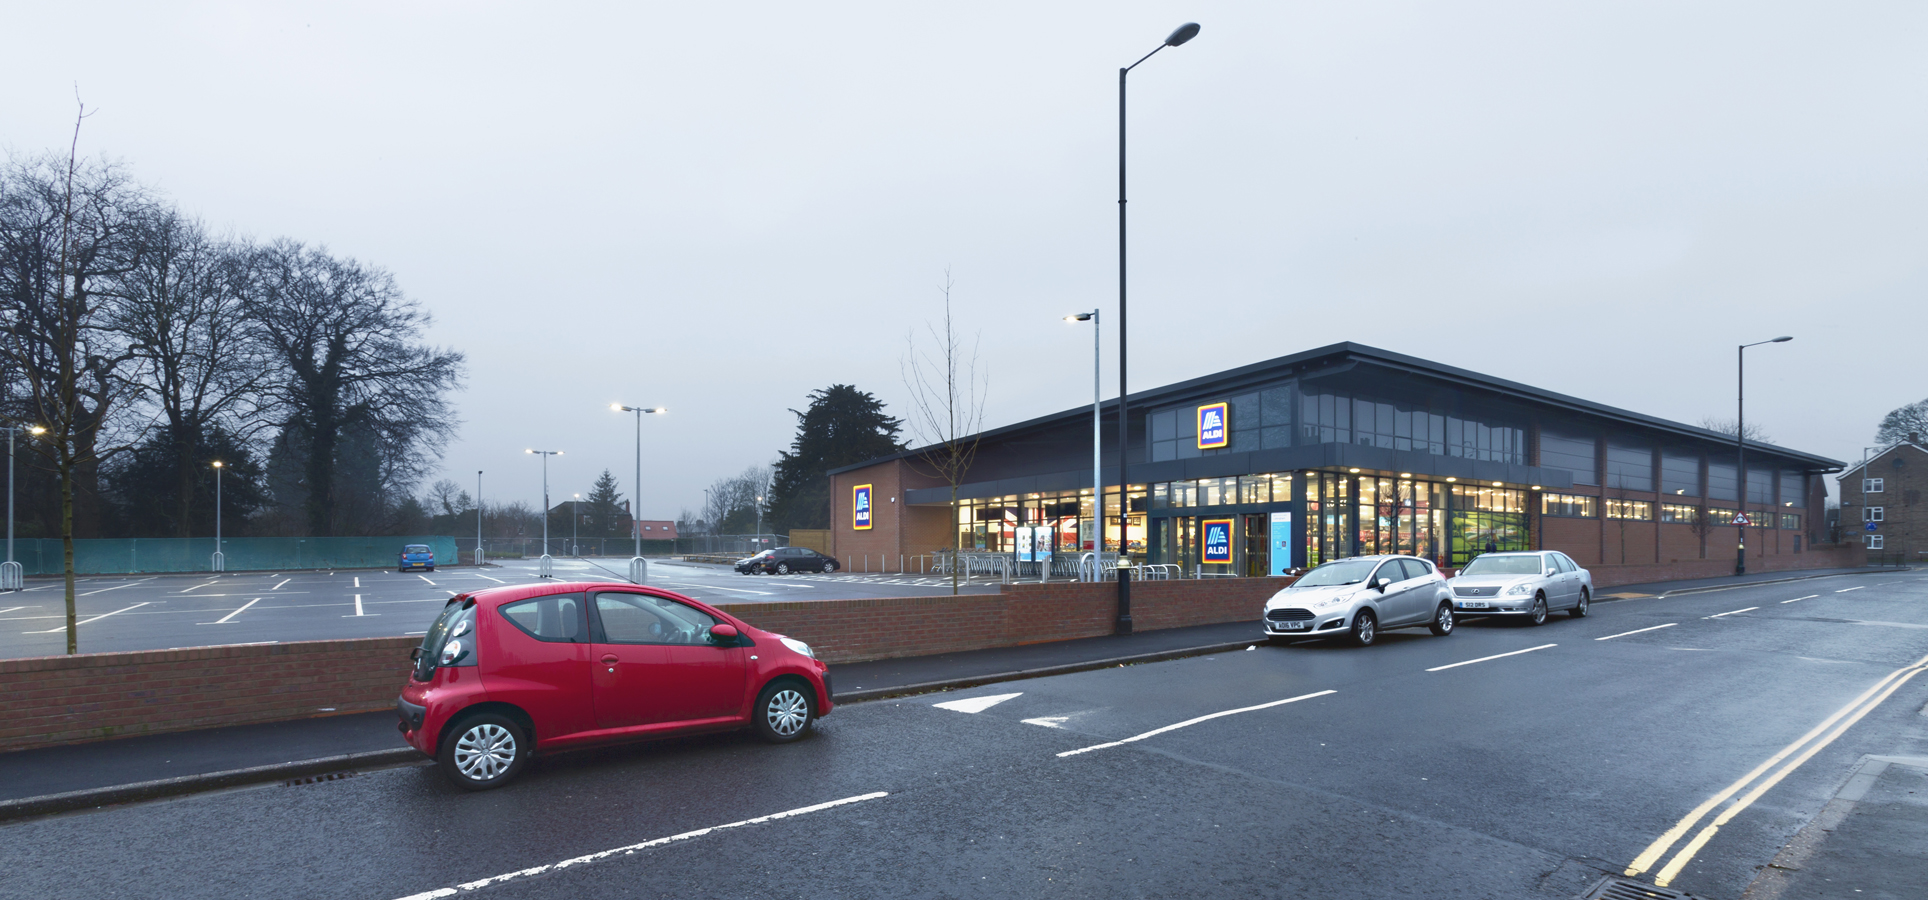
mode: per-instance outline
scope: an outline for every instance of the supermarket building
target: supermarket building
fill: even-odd
[[[1826,493],[1819,475],[1844,469],[1840,461],[1751,441],[1740,471],[1733,437],[1359,344],[1341,343],[1134,394],[1129,403],[1127,526],[1120,536],[1118,488],[1105,485],[1105,549],[1138,564],[1167,564],[1187,575],[1260,576],[1341,557],[1410,552],[1455,568],[1484,550],[1558,549],[1589,567],[1632,567],[1664,574],[1730,569],[1738,536],[1745,530],[1750,568],[1775,569],[1828,565],[1812,547]],[[1049,556],[1063,563],[1092,548],[1093,412],[1089,405],[980,433],[952,515],[950,485],[927,464],[925,447],[831,471],[833,553],[852,567],[917,571],[958,532],[966,551],[1010,555],[1031,572]],[[1108,482],[1118,477],[1116,401],[1103,405],[1102,472]]]

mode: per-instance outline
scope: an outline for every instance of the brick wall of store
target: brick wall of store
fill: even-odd
[[[1541,530],[1536,539],[1540,548],[1563,551],[1583,566],[1664,565],[1702,560],[1702,537],[1685,523],[1549,516],[1541,516],[1536,524]],[[1829,567],[1831,563],[1807,559],[1806,531],[1752,527],[1748,529],[1748,553],[1751,570],[1757,561],[1785,558],[1775,569]],[[1705,538],[1705,559],[1725,559],[1731,568],[1736,543],[1734,526],[1716,526]],[[1794,537],[1802,537],[1802,552],[1796,553]],[[1621,554],[1623,543],[1621,522],[1625,521],[1624,559]]]
[[[833,554],[846,566],[862,570],[868,556],[870,571],[897,571],[900,556],[906,558],[903,565],[914,571],[916,566],[908,557],[930,553],[932,548],[946,543],[943,511],[925,507],[911,508],[904,503],[904,492],[909,489],[943,486],[943,482],[909,461],[899,459],[832,476],[831,489]],[[872,484],[873,510],[872,528],[860,531],[853,526],[853,487],[864,484]]]
[[[121,737],[311,717],[319,715],[391,709],[409,670],[409,650],[421,642],[416,636],[113,653],[0,660],[0,751]]]

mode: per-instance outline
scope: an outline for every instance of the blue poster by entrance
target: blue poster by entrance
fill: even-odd
[[[1270,575],[1285,575],[1295,565],[1293,557],[1292,516],[1291,512],[1275,512],[1270,514]]]

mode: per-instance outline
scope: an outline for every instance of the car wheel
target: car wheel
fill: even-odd
[[[473,791],[492,789],[511,781],[524,768],[530,755],[529,740],[517,723],[499,714],[485,713],[464,719],[449,731],[438,750],[438,762],[445,775],[460,787]]]
[[[785,680],[771,683],[759,694],[753,714],[755,730],[760,738],[770,743],[782,743],[797,740],[809,732],[815,720],[814,702],[811,691],[797,682]]]
[[[1455,626],[1454,614],[1451,603],[1443,601],[1439,605],[1429,629],[1437,636],[1446,636],[1451,634]]]
[[[1568,611],[1570,616],[1574,618],[1581,618],[1586,616],[1589,612],[1590,600],[1589,590],[1582,588],[1576,605]]]
[[[1547,603],[1543,594],[1536,596],[1534,603],[1529,614],[1529,624],[1535,626],[1543,625],[1547,621],[1548,615]]]
[[[1355,615],[1350,632],[1350,636],[1353,642],[1361,647],[1370,646],[1376,639],[1377,634],[1376,625],[1376,618],[1371,611],[1362,609]]]
[[[791,570],[787,563],[779,563],[776,567],[775,572],[779,575],[789,575]]]
[[[826,562],[823,567],[823,572],[827,574],[836,572],[839,567],[837,563],[833,562]]]
[[[427,566],[427,571],[432,572],[436,571],[435,570],[434,566],[429,566],[428,568]]]

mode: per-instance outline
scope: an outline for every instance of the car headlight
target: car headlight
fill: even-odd
[[[1506,594],[1511,595],[1524,595],[1532,592],[1532,586],[1528,583],[1520,583],[1512,586],[1507,589]]]
[[[1337,605],[1348,603],[1355,599],[1356,594],[1347,594],[1345,595],[1337,595],[1331,596],[1312,604],[1313,608],[1318,609],[1328,608]]]
[[[810,658],[814,659],[814,653],[808,644],[788,637],[781,637],[780,640],[785,646],[795,652]]]

